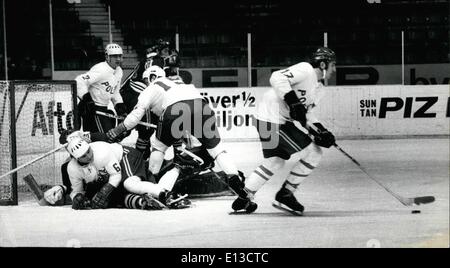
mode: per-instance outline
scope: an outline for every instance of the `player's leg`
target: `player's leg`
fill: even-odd
[[[216,120],[214,112],[204,100],[197,99],[191,102],[192,107],[191,121],[195,123],[198,122],[199,115],[201,115],[201,133],[198,133],[198,126],[194,126],[191,129],[190,134],[196,137],[206,149],[209,154],[215,161],[227,176],[228,178],[226,184],[239,196],[248,212],[253,212],[258,206],[247,197],[248,193],[244,189],[244,182],[245,178],[241,178],[243,175],[238,169],[230,155],[227,152],[221,141],[219,132],[217,131]]]
[[[263,161],[249,176],[245,182],[245,190],[250,194],[248,195],[252,198],[261,187],[274,176],[274,173],[280,170],[285,164],[285,160],[277,156],[273,156],[265,159]]]
[[[288,122],[280,126],[279,134],[280,134],[279,150],[284,152],[289,155],[297,152],[304,151],[304,156],[294,167],[290,172],[287,179],[275,196],[274,206],[291,212],[294,214],[300,215],[304,212],[304,207],[297,200],[294,194],[299,185],[312,171],[318,164],[321,158],[322,152],[320,148],[312,143],[311,139],[307,134],[300,130],[291,122]]]
[[[124,207],[126,208],[133,209],[154,210],[160,210],[164,208],[164,204],[163,204],[154,198],[153,198],[148,195],[140,195],[132,193],[129,193],[125,195],[124,202]]]
[[[285,165],[285,160],[289,159],[289,155],[280,146],[279,125],[257,120],[256,122],[256,126],[261,142],[263,150],[264,160],[250,175],[245,182],[244,190],[247,194],[247,199],[253,200],[254,196],[261,187],[274,176],[274,173],[281,169]],[[235,210],[240,210],[245,209],[245,203],[242,198],[238,198],[233,202],[232,207]]]
[[[322,149],[314,143],[312,143],[308,146],[304,150],[306,154],[298,161],[289,174],[286,180],[286,188],[294,192],[298,187],[311,173],[319,164],[322,157]]]
[[[136,149],[137,149],[143,154],[144,158],[144,159],[148,159],[150,155],[150,138],[153,133],[154,133],[154,129],[140,125],[139,125],[135,128],[138,132],[138,137],[136,143]],[[148,110],[142,121],[149,123],[153,123],[158,122],[158,117],[154,114],[149,111]]]
[[[284,167],[285,160],[289,159],[291,154],[296,152],[299,150],[294,147],[281,138],[282,132],[280,131],[281,125],[258,120],[256,122],[256,126],[260,139],[263,152],[264,160],[250,175],[246,181],[245,185],[245,189],[251,197],[268,181],[272,178],[277,171]]]
[[[122,175],[125,179],[123,183],[126,190],[132,193],[139,194],[150,194],[151,196],[158,197],[163,188],[147,180],[146,177],[145,163],[142,158],[142,154],[136,149],[124,146],[124,155],[121,162],[122,170]]]
[[[156,131],[155,136],[150,139],[151,145],[151,152],[149,160],[149,170],[153,175],[157,176],[161,168],[164,161],[165,154],[168,148],[178,140],[177,138],[173,137],[172,128],[172,122],[178,117],[172,114],[172,106],[168,106],[164,112],[159,118]]]
[[[124,206],[127,208],[154,209],[162,209],[165,205],[156,200],[164,189],[158,185],[147,180],[146,175],[145,163],[142,158],[142,154],[138,150],[124,146],[124,152],[126,152],[121,162],[122,170],[122,176],[126,178],[123,182],[123,187],[127,192],[124,198]]]
[[[144,202],[147,202],[147,206],[152,206],[156,204],[149,204],[149,202],[156,202],[170,208],[182,208],[179,206],[184,198],[179,199],[178,195],[170,191],[171,189],[164,188],[165,184],[157,184],[151,182],[146,180],[146,175],[145,164],[139,151],[138,151],[133,148],[124,147],[124,151],[126,150],[130,151],[123,157],[121,164],[125,171],[127,179],[123,183],[124,188],[131,193],[140,194],[144,198]],[[169,187],[173,187],[173,183],[168,183]],[[160,183],[163,179],[161,177]],[[179,200],[173,201],[178,198]]]

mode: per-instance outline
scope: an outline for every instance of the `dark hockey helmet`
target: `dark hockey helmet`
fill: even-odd
[[[162,39],[158,39],[156,43],[152,46],[146,49],[146,58],[150,58],[160,54],[160,52],[164,49],[169,47],[171,42],[165,41]]]
[[[318,67],[320,64],[320,62],[325,62],[326,66],[328,66],[328,63],[331,62],[336,62],[336,55],[334,51],[329,48],[325,47],[319,47],[312,55],[311,59],[311,63],[313,66],[314,67]]]
[[[165,48],[166,48],[170,46],[170,42],[168,41],[166,41],[162,39],[158,39],[156,43],[157,49],[160,51]]]

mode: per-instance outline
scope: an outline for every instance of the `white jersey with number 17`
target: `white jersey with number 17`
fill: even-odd
[[[179,101],[195,99],[203,99],[198,89],[192,84],[184,84],[181,79],[171,79],[163,77],[157,79],[142,92],[138,97],[138,101],[134,109],[125,119],[123,123],[128,130],[134,128],[142,118],[147,110],[149,110],[155,114],[160,116],[167,107]]]
[[[299,100],[308,109],[307,116],[308,121],[313,123],[318,121],[312,113],[312,109],[315,107],[322,96],[322,84],[318,80],[317,74],[312,66],[306,62],[302,62],[284,69],[273,72],[270,79],[271,89],[263,95],[262,101],[258,104],[258,111],[256,117],[260,120],[279,124],[283,124],[287,121],[293,121],[289,114],[289,108],[284,99],[284,95],[292,90],[294,90]]]

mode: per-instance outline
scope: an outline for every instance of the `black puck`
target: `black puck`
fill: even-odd
[[[412,210],[411,213],[413,214],[417,214],[422,212],[419,210]]]

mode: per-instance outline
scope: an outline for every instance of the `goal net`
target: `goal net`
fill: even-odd
[[[78,121],[75,110],[76,104],[76,86],[75,81],[0,81],[0,177],[13,169],[31,161],[59,146],[59,138],[61,131],[65,129],[78,128]],[[7,176],[0,178],[0,205],[14,205],[18,203],[19,193],[28,190],[22,178],[31,173],[40,185],[49,185],[62,184],[60,166],[69,156],[65,150],[60,150],[25,167]]]

